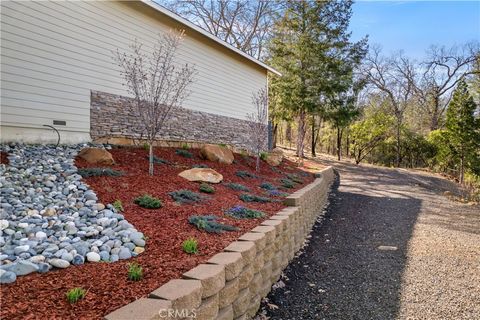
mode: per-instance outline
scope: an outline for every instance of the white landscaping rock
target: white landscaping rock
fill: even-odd
[[[92,262],[99,262],[101,258],[99,254],[95,252],[89,252],[88,254],[87,252],[86,258],[87,256],[87,261]]]

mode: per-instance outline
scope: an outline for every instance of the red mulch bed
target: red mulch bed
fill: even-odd
[[[3,151],[1,151],[0,154],[0,164],[4,164],[8,165],[9,163],[9,161],[7,157],[8,155],[9,154]]]
[[[125,218],[147,237],[146,251],[135,258],[114,263],[88,263],[42,274],[33,274],[19,277],[15,283],[1,286],[1,318],[7,319],[99,319],[118,308],[146,295],[170,280],[179,277],[185,272],[219,252],[231,242],[260,223],[265,219],[237,220],[223,216],[224,211],[235,205],[241,204],[247,207],[261,210],[271,215],[280,210],[283,206],[281,202],[261,204],[255,203],[244,203],[237,198],[242,192],[233,190],[221,184],[215,185],[216,191],[206,202],[200,203],[179,205],[170,198],[168,192],[183,189],[198,191],[198,183],[190,182],[178,176],[179,172],[189,168],[194,164],[203,163],[216,170],[224,176],[224,182],[237,182],[249,187],[254,194],[265,195],[264,190],[258,187],[264,181],[279,185],[279,179],[285,177],[285,173],[301,173],[292,162],[285,161],[275,170],[262,161],[260,179],[242,179],[234,174],[239,170],[244,170],[254,173],[254,160],[236,154],[236,164],[226,165],[199,159],[198,150],[188,150],[196,156],[192,160],[175,154],[175,148],[155,148],[155,155],[174,164],[172,165],[155,165],[155,175],[151,177],[148,173],[147,151],[140,148],[121,148],[110,150],[117,163],[113,168],[124,171],[126,175],[119,177],[99,177],[87,178],[86,182],[94,189],[103,203],[112,203],[117,199],[122,200]],[[222,218],[222,222],[237,226],[241,230],[220,234],[211,234],[200,231],[188,223],[187,218],[195,214],[214,214]],[[132,203],[133,199],[144,192],[162,199],[164,207],[154,210],[144,209]],[[85,299],[71,305],[65,300],[65,292],[74,287],[82,287],[89,290]],[[138,282],[128,281],[126,273],[128,264],[134,261],[138,263],[144,268],[144,279]],[[184,240],[192,236],[198,239],[200,253],[196,255],[189,255],[183,252],[181,245]],[[313,181],[313,175],[302,176],[305,183],[289,191],[293,191]],[[76,160],[77,167],[93,167],[81,160]]]

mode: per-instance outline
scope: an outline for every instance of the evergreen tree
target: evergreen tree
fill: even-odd
[[[271,58],[269,62],[282,73],[283,77],[274,77],[271,81],[271,91],[275,98],[276,107],[280,106],[297,118],[297,156],[303,157],[303,150],[307,116],[312,113],[322,115],[325,108],[327,96],[347,90],[345,85],[352,72],[352,62],[357,63],[366,52],[366,39],[354,44],[349,41],[350,35],[347,30],[351,13],[352,1],[339,2],[335,1],[296,1],[290,0],[285,3],[284,13],[275,26],[275,31],[270,48]]]
[[[446,115],[446,128],[448,137],[449,145],[455,158],[459,161],[459,182],[463,184],[465,169],[470,170],[476,174],[480,174],[480,120],[475,117],[475,111],[477,107],[472,96],[468,91],[468,87],[465,81],[461,79],[454,93],[453,98],[449,105]]]

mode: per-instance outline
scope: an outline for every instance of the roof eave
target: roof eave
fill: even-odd
[[[181,17],[173,12],[150,0],[140,0],[145,4],[167,16],[173,19],[203,35],[207,37],[230,50],[238,54],[260,66],[269,71],[279,76],[283,75],[278,71],[264,63],[247,54],[213,35],[189,21]]]

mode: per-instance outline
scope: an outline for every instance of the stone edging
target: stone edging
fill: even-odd
[[[301,247],[327,200],[328,192],[334,178],[333,168],[329,167],[320,171],[319,177],[312,183],[288,196],[285,201],[288,206],[275,214],[225,248],[223,252],[217,254],[205,263],[201,264],[185,273],[182,279],[174,279],[149,294],[148,298],[141,298],[105,316],[106,320],[181,319],[226,319],[250,319],[255,315],[260,306],[261,299],[269,293],[272,285],[278,281],[282,271],[293,258],[295,254]]]

